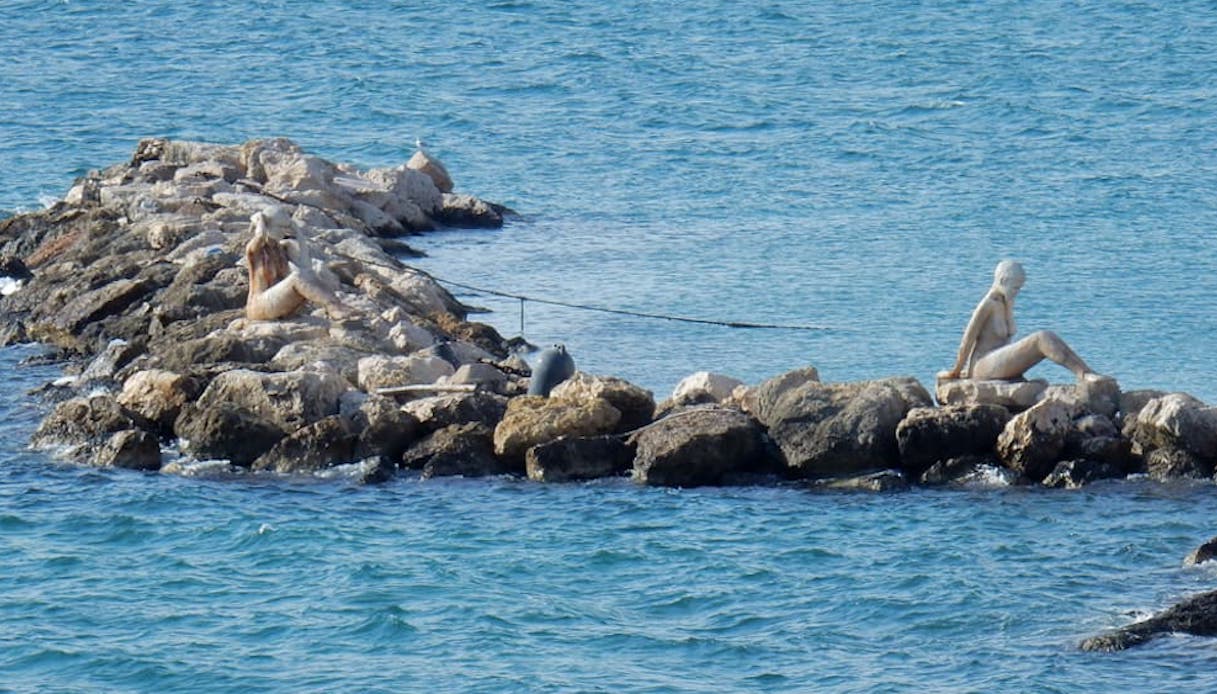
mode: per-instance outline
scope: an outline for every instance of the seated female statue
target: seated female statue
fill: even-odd
[[[252,320],[274,320],[291,315],[308,300],[324,306],[331,318],[342,318],[349,314],[350,309],[341,302],[333,292],[322,283],[313,270],[311,255],[307,242],[286,212],[278,208],[269,208],[251,216],[252,238],[246,246],[245,253],[248,266],[249,284],[246,307],[246,317]],[[294,234],[295,240],[284,238],[284,234]]]
[[[1012,343],[1016,329],[1013,313],[1014,300],[1026,280],[1022,265],[1014,261],[1004,260],[997,265],[992,286],[975,309],[964,332],[955,363],[951,370],[941,373],[940,377],[949,379],[968,378],[976,380],[1020,380],[1026,371],[1045,358],[1072,371],[1079,381],[1102,379],[1057,335],[1048,331],[1038,331]]]

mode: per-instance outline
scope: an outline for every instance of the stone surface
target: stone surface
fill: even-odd
[[[281,439],[251,463],[252,470],[268,470],[280,473],[310,473],[336,465],[353,461],[355,446],[358,437],[347,420],[337,415],[331,415],[302,427]]]
[[[939,377],[936,382],[936,399],[940,405],[996,405],[1017,412],[1028,409],[1039,401],[1048,387],[1048,381],[1040,379],[1017,381],[957,379],[948,379]]]
[[[494,430],[494,451],[497,456],[522,464],[527,450],[533,446],[564,437],[587,437],[614,433],[621,418],[621,413],[604,399],[594,398],[582,401],[526,395],[510,399],[503,417]]]
[[[1054,488],[1076,489],[1099,480],[1124,477],[1123,467],[1109,462],[1090,459],[1077,459],[1059,462],[1053,469],[1041,482],[1042,486]]]
[[[1138,413],[1132,432],[1134,451],[1146,455],[1159,448],[1170,448],[1184,450],[1199,461],[1211,467],[1217,459],[1217,408],[1208,407],[1202,402],[1184,393],[1172,393],[1148,401]]]
[[[1150,478],[1160,481],[1167,481],[1177,479],[1205,479],[1212,476],[1214,468],[1211,462],[1201,459],[1186,449],[1170,447],[1155,448],[1145,459],[1146,471]]]
[[[136,413],[156,424],[162,431],[169,431],[184,405],[198,396],[201,391],[200,384],[195,379],[165,370],[151,369],[138,371],[127,378],[117,399],[118,403],[128,410]]]
[[[911,408],[930,406],[930,396],[914,379],[896,378],[855,383],[824,384],[806,377],[810,375],[805,372],[799,377],[781,376],[758,386],[754,414],[780,448],[791,471],[801,477],[818,478],[842,477],[899,467],[900,459],[895,430]]]
[[[707,371],[699,371],[684,378],[676,385],[670,398],[673,403],[679,406],[683,406],[710,403],[722,403],[732,397],[734,389],[745,384],[741,381],[732,377]]]
[[[352,430],[358,433],[352,457],[359,460],[374,458],[395,468],[404,451],[422,435],[419,423],[414,417],[404,412],[393,399],[385,396],[364,394],[358,391],[347,391],[340,400],[340,415],[349,422]]]
[[[409,356],[389,357],[376,355],[362,358],[358,363],[358,385],[363,390],[373,393],[376,389],[417,384],[432,384],[442,378],[451,376],[455,370],[450,363],[438,357],[413,355]]]
[[[586,403],[596,399],[605,400],[622,414],[615,433],[629,431],[649,423],[655,411],[655,402],[651,392],[617,377],[596,376],[577,371],[573,376],[560,383],[550,391],[549,397],[569,400],[579,403]]]
[[[1000,434],[1011,416],[1006,408],[994,405],[953,405],[940,408],[912,408],[898,426],[896,434],[902,468],[915,480],[937,462],[966,455],[983,455],[991,452]]]
[[[423,173],[432,181],[438,191],[442,193],[451,193],[453,189],[453,181],[446,169],[440,161],[422,150],[417,150],[406,163],[406,167]]]
[[[181,440],[183,451],[199,460],[225,460],[239,467],[248,467],[260,456],[286,435],[284,429],[275,422],[233,403],[221,401],[203,408],[187,405],[174,423],[174,432]]]
[[[1075,417],[1081,413],[1081,408],[1073,402],[1050,399],[1045,400],[1012,418],[998,437],[996,452],[1004,465],[1032,481],[1038,482],[1051,472],[1059,460]]]
[[[1217,636],[1217,591],[1212,591],[1187,598],[1161,613],[1150,618],[1119,629],[1113,632],[1084,640],[1080,645],[1082,651],[1117,651],[1143,644],[1160,635],[1171,633],[1182,633],[1200,636]]]
[[[519,473],[523,467],[500,459],[493,454],[493,430],[481,424],[469,423],[450,426],[433,432],[408,449],[402,458],[402,467],[421,470],[423,479],[444,476],[480,477],[484,476]]]
[[[333,371],[301,371],[264,373],[242,369],[236,369],[217,375],[202,394],[194,407],[204,410],[224,404],[244,409],[276,426],[285,434],[325,417],[338,413],[339,398],[351,386]]]
[[[404,405],[402,409],[417,421],[422,432],[428,433],[457,424],[478,423],[485,425],[493,430],[503,418],[507,410],[508,399],[501,395],[480,391],[479,392],[446,394],[412,400]]]
[[[970,455],[938,461],[924,472],[919,481],[923,485],[933,486],[948,485],[960,487],[979,488],[1006,487],[1019,483],[1019,474],[1004,467],[994,458],[987,456]]]
[[[1217,537],[1214,537],[1202,544],[1190,553],[1184,560],[1183,564],[1186,566],[1194,566],[1211,560],[1217,557]]]
[[[540,482],[562,482],[594,479],[625,474],[631,469],[635,454],[634,447],[626,442],[621,436],[610,435],[597,437],[563,438],[531,447],[525,456],[526,472],[529,479]]]
[[[713,407],[703,407],[684,411],[666,418],[632,435],[629,440],[637,447],[634,463],[634,478],[645,485],[688,487],[724,484],[739,476],[769,474],[776,469],[771,449],[766,444],[762,429],[750,418],[737,410]]]
[[[115,467],[147,471],[158,471],[161,466],[161,454],[159,442],[156,436],[143,430],[128,429],[114,433],[100,449],[93,459],[93,464],[100,467]]]
[[[31,445],[36,448],[53,448],[82,447],[81,453],[91,459],[93,449],[116,432],[139,428],[137,421],[123,408],[112,394],[100,394],[89,397],[75,397],[58,404],[40,424],[31,439]]]
[[[863,475],[841,478],[819,480],[814,483],[815,488],[840,491],[856,491],[874,493],[899,492],[908,490],[910,485],[905,476],[899,471],[893,470],[885,470]]]

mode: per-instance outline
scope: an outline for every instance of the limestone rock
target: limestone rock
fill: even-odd
[[[1187,449],[1171,447],[1156,448],[1145,457],[1146,470],[1150,478],[1160,481],[1167,481],[1175,479],[1204,479],[1210,477],[1213,473],[1213,466],[1211,462],[1201,459]]]
[[[936,462],[968,455],[981,455],[990,453],[1010,417],[1009,410],[995,405],[951,405],[941,408],[912,408],[896,429],[896,436],[903,468],[915,480]]]
[[[474,363],[470,364],[462,364],[451,376],[440,380],[453,385],[478,385],[494,392],[501,392],[507,381],[507,375],[499,369],[489,364],[483,363]]]
[[[225,460],[239,467],[249,467],[259,457],[285,436],[285,431],[279,424],[236,404],[220,401],[202,408],[191,405],[185,407],[174,424],[174,433],[181,439],[183,451],[200,460]]]
[[[653,486],[688,487],[725,484],[747,476],[771,474],[779,468],[762,431],[755,421],[739,411],[715,407],[702,407],[685,411],[658,421],[631,436],[629,442],[635,445],[634,476],[638,482]]]
[[[1217,557],[1217,537],[1214,537],[1199,546],[1188,555],[1183,562],[1185,566],[1194,566],[1211,560]]]
[[[277,427],[285,434],[338,412],[339,397],[350,387],[345,380],[332,371],[303,371],[263,373],[242,369],[235,369],[218,375],[201,395],[195,406],[204,410],[225,404],[243,408]]]
[[[1079,647],[1084,651],[1118,651],[1142,644],[1160,635],[1170,633],[1183,633],[1201,636],[1217,636],[1217,590],[1185,599],[1167,610],[1146,620],[1135,623],[1110,633],[1084,640]]]
[[[302,427],[276,442],[272,448],[255,459],[251,466],[253,470],[270,470],[280,473],[308,473],[352,461],[357,437],[346,420],[338,415],[332,415]]]
[[[848,477],[861,473],[899,467],[900,459],[895,430],[911,408],[930,406],[930,395],[913,379],[896,378],[855,383],[823,384],[806,378],[792,379],[787,374],[757,387],[756,416],[780,448],[789,467],[800,476],[812,478]]]
[[[857,491],[875,493],[900,492],[908,490],[910,486],[906,478],[900,471],[892,470],[884,470],[857,476],[820,480],[814,483],[815,488],[839,491]]]
[[[94,457],[93,464],[99,467],[117,467],[138,470],[155,471],[161,468],[161,454],[159,442],[156,436],[143,430],[130,429],[113,433]]]
[[[353,431],[359,432],[353,454],[354,459],[375,458],[383,462],[390,463],[395,467],[404,451],[421,436],[419,421],[402,410],[392,398],[379,395],[370,395],[357,391],[348,391],[340,400],[340,415],[349,422]]]
[[[582,403],[599,398],[606,401],[622,414],[615,433],[625,432],[642,426],[650,422],[655,410],[655,402],[651,392],[617,377],[595,376],[577,371],[574,375],[555,386],[549,394],[550,398],[564,399]]]
[[[363,390],[373,393],[376,389],[415,384],[431,384],[443,377],[451,376],[454,372],[452,365],[445,360],[435,357],[416,355],[401,357],[371,356],[360,359],[358,363],[358,385]]]
[[[1020,412],[1030,408],[1039,401],[1048,387],[1047,381],[1040,379],[1020,381],[949,379],[939,378],[936,383],[936,399],[942,405],[955,405],[984,404],[1001,406],[1013,412]]]
[[[503,224],[503,210],[499,207],[486,202],[470,195],[447,193],[443,195],[442,205],[437,215],[437,219],[447,225],[468,228],[500,228]]]
[[[86,459],[92,455],[90,451],[116,432],[138,428],[138,424],[129,412],[125,411],[112,394],[99,394],[89,397],[77,397],[59,403],[49,415],[42,421],[32,437],[31,444],[34,448],[78,447]]]
[[[169,371],[157,369],[137,371],[125,380],[121,393],[117,397],[118,403],[127,409],[140,415],[154,423],[163,430],[169,430],[185,404],[198,396],[201,390],[198,382],[194,379]]]
[[[458,393],[446,394],[413,400],[405,404],[402,409],[417,421],[422,432],[428,433],[457,424],[480,423],[493,430],[503,418],[508,406],[508,399],[500,395],[483,391],[477,391],[472,393]]]
[[[994,459],[988,456],[968,455],[938,461],[923,473],[920,479],[921,484],[932,486],[947,485],[959,487],[978,488],[1007,487],[1017,484],[1019,480],[1017,473],[1002,466]]]
[[[1059,462],[1053,469],[1041,482],[1042,486],[1054,488],[1076,489],[1096,481],[1106,479],[1120,478],[1124,476],[1123,470],[1121,466],[1108,462],[1090,459],[1076,459]]]
[[[1032,481],[1040,481],[1054,468],[1065,446],[1067,437],[1072,427],[1074,417],[1081,413],[1081,407],[1073,402],[1052,399],[1048,399],[1017,415],[1010,420],[998,438],[996,451],[1003,464]]]
[[[525,455],[526,473],[529,479],[540,482],[562,482],[593,479],[622,475],[631,469],[634,458],[634,448],[619,436],[612,435],[596,437],[563,438],[531,447]]]
[[[1134,449],[1146,454],[1158,448],[1172,448],[1184,450],[1203,463],[1211,467],[1217,459],[1217,410],[1186,394],[1173,393],[1148,401],[1138,414],[1132,435]]]
[[[818,372],[814,367],[808,366],[787,372],[767,380],[761,384],[747,392],[742,401],[744,411],[758,417],[760,412],[770,413],[774,411],[779,401],[790,392],[796,390],[808,383],[820,383]]]
[[[444,476],[477,477],[518,473],[522,467],[497,458],[493,452],[493,431],[488,427],[475,423],[467,423],[443,428],[430,434],[408,449],[403,456],[402,467],[422,470],[423,479]]]
[[[732,397],[734,389],[745,384],[741,381],[731,377],[706,371],[700,371],[686,377],[679,382],[674,389],[670,399],[674,403],[681,406],[711,403],[722,403]]]
[[[405,166],[409,169],[425,174],[433,183],[436,189],[441,193],[451,193],[453,189],[453,182],[446,169],[440,161],[421,150],[417,150],[407,162]]]
[[[1170,394],[1166,391],[1143,389],[1121,393],[1119,405],[1119,422],[1126,435],[1130,435],[1135,424],[1137,416],[1141,410],[1149,401]]]
[[[596,436],[615,432],[622,414],[606,400],[595,398],[579,401],[525,395],[511,399],[503,418],[494,429],[494,451],[497,456],[522,463],[526,452],[530,447],[551,441],[563,436],[570,437]]]

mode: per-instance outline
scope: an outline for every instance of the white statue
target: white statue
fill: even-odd
[[[1014,300],[1025,281],[1025,274],[1021,264],[1006,259],[997,265],[992,286],[975,309],[964,332],[955,363],[951,370],[938,374],[945,379],[970,378],[974,380],[1017,380],[1022,378],[1025,372],[1042,360],[1047,359],[1063,366],[1073,372],[1078,381],[1102,379],[1057,335],[1048,331],[1038,331],[1012,343],[1016,328],[1013,313]]]
[[[297,229],[289,216],[281,208],[268,208],[251,216],[252,237],[245,249],[249,275],[249,288],[245,314],[251,320],[273,320],[290,316],[307,301],[321,304],[332,318],[345,318],[352,312],[320,280],[313,271],[310,249],[302,231]],[[295,235],[295,240],[284,238],[285,234]]]

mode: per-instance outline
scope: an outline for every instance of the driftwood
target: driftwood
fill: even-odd
[[[402,386],[378,388],[374,390],[376,394],[385,395],[390,395],[415,392],[474,392],[479,388],[478,384],[415,384]]]

